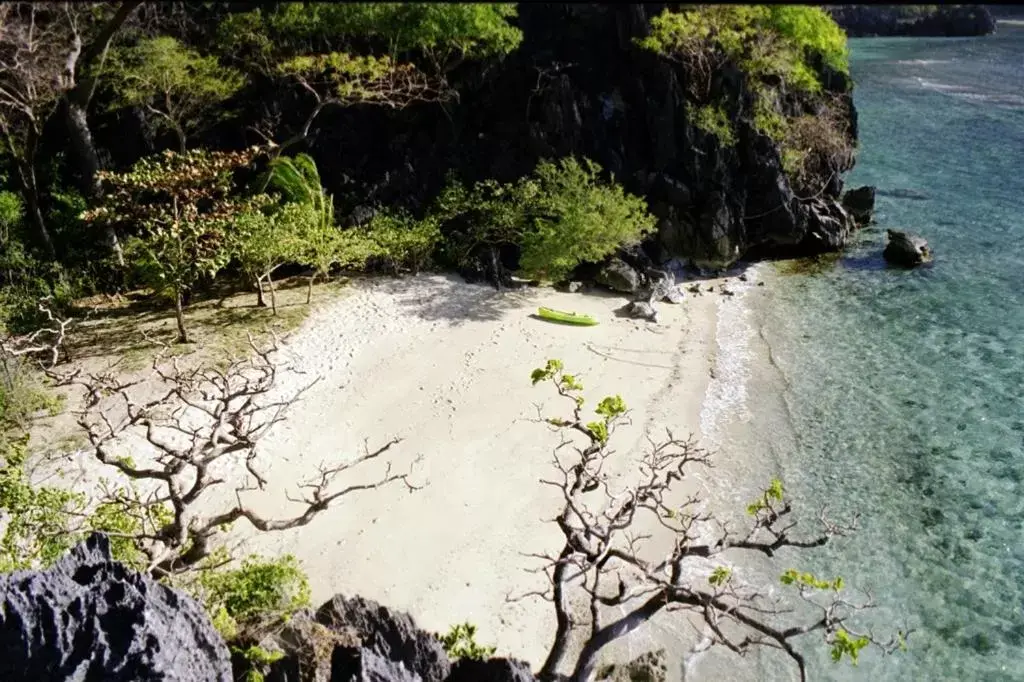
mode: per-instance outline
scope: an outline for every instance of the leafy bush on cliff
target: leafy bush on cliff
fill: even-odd
[[[715,76],[728,62],[746,72],[753,102],[752,116],[755,128],[778,143],[784,167],[797,192],[817,191],[813,186],[829,175],[826,159],[836,160],[853,152],[839,104],[829,97],[815,68],[816,60],[839,73],[848,74],[849,60],[845,34],[826,12],[818,7],[791,5],[691,5],[680,11],[667,10],[651,20],[651,34],[638,42],[642,47],[684,64],[687,69],[691,115],[695,127],[716,135],[725,147],[735,139],[723,101],[715,101]],[[786,93],[797,93],[820,110],[815,116],[785,116],[782,103]]]
[[[271,559],[253,555],[246,558],[238,568],[201,571],[197,580],[185,586],[200,599],[210,614],[215,626],[225,639],[229,641],[275,627],[297,611],[310,605],[310,589],[307,577],[294,557],[289,555]]]
[[[267,58],[276,53],[317,51],[355,38],[377,40],[392,53],[419,52],[443,67],[452,58],[480,58],[506,54],[518,47],[522,39],[522,32],[508,21],[516,16],[515,3],[466,4],[444,3],[364,3],[338,4],[316,3],[280,3],[272,9],[229,15],[220,27],[220,49],[227,55],[246,55]]]
[[[679,12],[665,11],[651,21],[651,34],[639,41],[640,46],[666,56],[682,58],[691,64],[696,75],[709,82],[713,71],[729,60],[755,78],[779,77],[794,89],[809,92],[821,91],[821,82],[808,60],[816,54],[832,68],[844,73],[848,73],[848,52],[845,35],[826,12],[817,7],[789,5],[772,6],[756,5],[696,5]]]
[[[655,220],[648,212],[644,199],[626,193],[619,184],[603,182],[600,177],[601,167],[588,159],[581,163],[570,156],[557,162],[541,161],[531,175],[506,185],[490,180],[478,182],[470,190],[457,182],[451,182],[437,200],[432,213],[443,223],[455,225],[448,245],[450,258],[461,265],[481,246],[521,246],[520,271],[527,277],[551,281],[563,280],[579,263],[600,261],[620,247],[636,242],[654,228]]]

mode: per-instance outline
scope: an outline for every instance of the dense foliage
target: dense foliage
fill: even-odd
[[[695,126],[717,138],[723,146],[732,146],[736,138],[730,115],[714,95],[714,76],[727,61],[745,71],[753,97],[752,118],[757,129],[781,145],[783,166],[797,189],[810,192],[809,183],[825,160],[852,153],[852,147],[836,103],[824,95],[817,63],[848,76],[849,64],[846,36],[826,11],[818,7],[797,5],[690,5],[679,11],[666,10],[651,21],[651,34],[638,42],[642,47],[687,64],[691,78],[688,92],[693,104],[689,108]],[[819,104],[821,123],[810,135],[805,118],[784,115],[783,99],[794,91]]]
[[[512,244],[521,246],[520,268],[526,277],[558,282],[567,277],[576,266],[585,261],[597,262],[623,246],[635,243],[654,228],[655,220],[648,212],[644,199],[626,193],[619,185],[602,181],[598,164],[569,157],[556,163],[545,161],[538,164],[533,173],[515,183],[503,184],[487,179],[467,188],[455,180],[450,183],[438,199],[434,212],[443,223],[456,223],[450,256],[458,263],[482,247]]]
[[[82,214],[85,222],[110,224],[135,232],[134,239],[130,244],[131,260],[142,281],[156,292],[167,294],[175,304],[180,342],[188,342],[188,336],[183,315],[183,299],[202,277],[212,278],[229,263],[232,253],[231,227],[238,217],[259,209],[268,201],[264,195],[244,196],[235,191],[234,172],[250,164],[264,149],[253,147],[240,152],[213,152],[197,150],[182,154],[170,152],[140,160],[127,173],[102,173],[101,178],[108,187],[101,205]]]
[[[210,122],[228,115],[224,103],[244,85],[242,73],[230,67],[219,64],[216,57],[202,55],[170,36],[159,36],[143,40],[133,47],[116,51],[106,64],[105,71],[108,87],[114,92],[111,107],[137,107],[152,115],[147,119],[150,127],[157,131],[167,127],[176,135],[180,152],[186,152],[188,136]]]

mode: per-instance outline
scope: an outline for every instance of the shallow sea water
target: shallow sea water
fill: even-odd
[[[827,503],[836,517],[861,512],[859,533],[802,557],[791,554],[758,568],[770,580],[791,563],[869,590],[879,605],[862,619],[880,633],[911,626],[910,650],[888,658],[865,652],[858,667],[832,664],[825,646],[811,635],[802,646],[811,662],[812,680],[1024,680],[1024,27],[1001,25],[998,35],[971,39],[865,39],[851,41],[861,141],[857,165],[846,186],[877,185],[876,221],[843,256],[804,274],[772,273],[770,285],[751,295],[752,366],[746,385],[746,416],[733,419],[721,455],[752,457],[751,475],[779,472],[806,517]],[[932,266],[912,271],[887,268],[881,256],[888,227],[913,231],[927,238],[937,256]],[[735,674],[754,679],[790,679],[791,673],[774,653],[741,664]],[[724,669],[714,665],[701,679],[720,679]]]

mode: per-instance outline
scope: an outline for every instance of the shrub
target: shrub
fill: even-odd
[[[40,568],[50,565],[69,549],[78,539],[67,531],[72,517],[83,513],[86,500],[83,494],[53,487],[31,486],[24,470],[28,448],[28,436],[11,440],[5,437],[0,443],[2,462],[0,466],[0,520],[3,526],[0,542],[0,572]]]
[[[252,632],[281,623],[297,611],[310,605],[310,590],[307,577],[293,556],[287,555],[277,559],[268,559],[258,556],[247,557],[238,569],[201,571],[197,582],[192,589],[211,615],[215,626],[228,641],[245,636],[246,632]]]
[[[645,234],[654,229],[655,221],[647,211],[646,203],[642,198],[627,194],[619,184],[604,184],[599,180],[600,166],[586,159],[583,165],[570,156],[557,163],[541,162],[533,173],[539,188],[533,196],[533,223],[524,233],[520,266],[527,276],[555,281],[563,279],[581,262],[597,262],[614,252],[619,247],[637,242]]]
[[[840,72],[848,73],[848,51],[845,34],[824,10],[811,6],[788,5],[776,6],[752,5],[696,5],[679,12],[666,11],[651,20],[651,34],[637,42],[640,46],[666,56],[684,59],[707,80],[723,59],[728,59],[755,78],[780,77],[796,90],[815,92],[821,89],[821,83],[807,59],[816,54],[827,64]]]
[[[476,626],[468,622],[464,623],[453,625],[446,634],[437,636],[449,658],[454,661],[464,658],[474,660],[486,660],[493,656],[496,650],[495,646],[482,646],[475,641]]]
[[[135,488],[112,485],[106,480],[101,481],[107,492],[103,502],[93,506],[84,494],[57,486],[35,485],[30,482],[25,470],[29,440],[27,436],[12,438],[7,433],[0,441],[0,528],[0,572],[25,569],[39,569],[49,566],[90,532],[97,531],[109,534],[113,558],[138,570],[145,570],[148,561],[137,539],[144,535],[156,533],[170,518],[165,505],[140,503]]]
[[[515,245],[521,247],[520,270],[526,277],[556,281],[564,278],[581,262],[597,262],[624,245],[634,243],[654,228],[654,218],[648,213],[643,199],[626,193],[619,185],[600,181],[601,167],[587,159],[582,164],[569,156],[556,163],[541,161],[531,175],[508,185],[489,180],[478,182],[471,190],[453,181],[438,197],[432,213],[442,223],[453,224],[449,255],[460,265],[480,246]]]
[[[793,186],[799,193],[810,194],[817,192],[820,188],[813,185],[829,175],[831,168],[843,167],[853,153],[853,147],[846,131],[846,121],[837,102],[823,107],[817,115],[804,115],[789,119],[781,146],[783,166]]]
[[[370,260],[380,263],[387,269],[395,273],[404,270],[410,270],[415,273],[428,266],[435,250],[441,239],[441,233],[439,223],[435,217],[429,216],[423,220],[417,220],[406,211],[378,212],[367,226],[356,231],[373,246]]]
[[[732,147],[736,141],[736,135],[732,124],[723,106],[719,105],[703,105],[701,106],[687,106],[688,110],[695,126],[699,129],[717,138],[723,147]]]

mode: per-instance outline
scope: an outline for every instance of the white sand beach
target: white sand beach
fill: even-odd
[[[402,485],[353,495],[306,527],[285,533],[260,535],[249,546],[256,551],[296,554],[310,575],[315,602],[336,593],[358,593],[412,613],[423,627],[440,632],[465,619],[478,625],[480,641],[499,643],[499,652],[541,663],[552,638],[554,623],[552,607],[539,599],[510,604],[505,597],[545,586],[545,576],[525,571],[536,563],[520,553],[557,551],[561,535],[549,520],[558,509],[557,490],[538,482],[552,473],[551,456],[559,437],[543,425],[526,421],[536,416],[535,404],[558,410],[559,403],[551,387],[530,385],[529,373],[550,358],[562,359],[568,371],[581,374],[591,401],[619,392],[632,410],[632,425],[617,434],[618,469],[627,473],[648,429],[699,433],[699,414],[714,362],[716,309],[730,300],[718,293],[687,297],[681,305],[662,305],[658,325],[616,317],[612,312],[624,303],[622,296],[569,294],[541,288],[500,294],[488,287],[467,285],[455,277],[430,275],[401,280],[364,280],[349,296],[320,309],[286,345],[296,367],[308,373],[292,382],[321,378],[263,445],[263,459],[279,492],[294,488],[320,461],[353,456],[367,439],[371,448],[393,437],[403,438],[392,459],[398,468],[421,456],[413,480],[424,487],[410,494]],[[559,325],[530,317],[539,305],[592,314],[602,322],[594,328]],[[263,495],[257,504],[263,513],[287,514],[288,502]],[[363,481],[382,471],[376,467],[354,478]]]
[[[554,633],[553,607],[540,599],[509,601],[509,597],[546,587],[545,575],[526,570],[539,564],[523,553],[558,552],[562,537],[551,521],[558,509],[559,491],[539,481],[553,474],[552,453],[560,436],[535,421],[539,404],[548,416],[566,414],[551,386],[531,386],[530,372],[551,357],[563,360],[566,370],[581,375],[590,405],[606,395],[619,393],[631,410],[631,424],[615,433],[613,476],[635,473],[634,460],[646,444],[645,433],[699,434],[705,396],[723,396],[715,371],[719,310],[741,305],[741,296],[723,296],[718,290],[723,280],[701,280],[702,295],[687,294],[681,305],[661,304],[658,324],[615,316],[625,297],[608,294],[570,294],[539,287],[500,293],[485,285],[468,285],[454,275],[425,275],[395,279],[358,279],[339,296],[323,303],[283,344],[283,358],[295,371],[282,374],[279,387],[285,396],[318,379],[260,444],[259,465],[270,482],[267,490],[249,494],[245,501],[264,516],[286,517],[300,509],[286,497],[299,495],[301,482],[315,476],[319,463],[338,464],[396,437],[403,440],[388,454],[395,471],[405,471],[415,462],[411,481],[422,488],[410,493],[401,483],[349,495],[304,527],[284,532],[259,534],[239,523],[246,551],[272,555],[290,553],[298,557],[309,576],[315,605],[336,593],[359,594],[412,614],[422,628],[438,632],[464,620],[477,624],[479,642],[498,645],[498,652],[541,665]],[[532,316],[541,305],[595,315],[601,323],[593,328],[554,324]],[[381,461],[358,469],[335,482],[338,488],[377,480],[385,470]],[[631,654],[658,644],[640,631],[626,644]],[[728,476],[729,463],[716,460],[715,477]],[[708,472],[699,470],[691,483],[699,485]],[[727,287],[749,287],[729,277]]]

